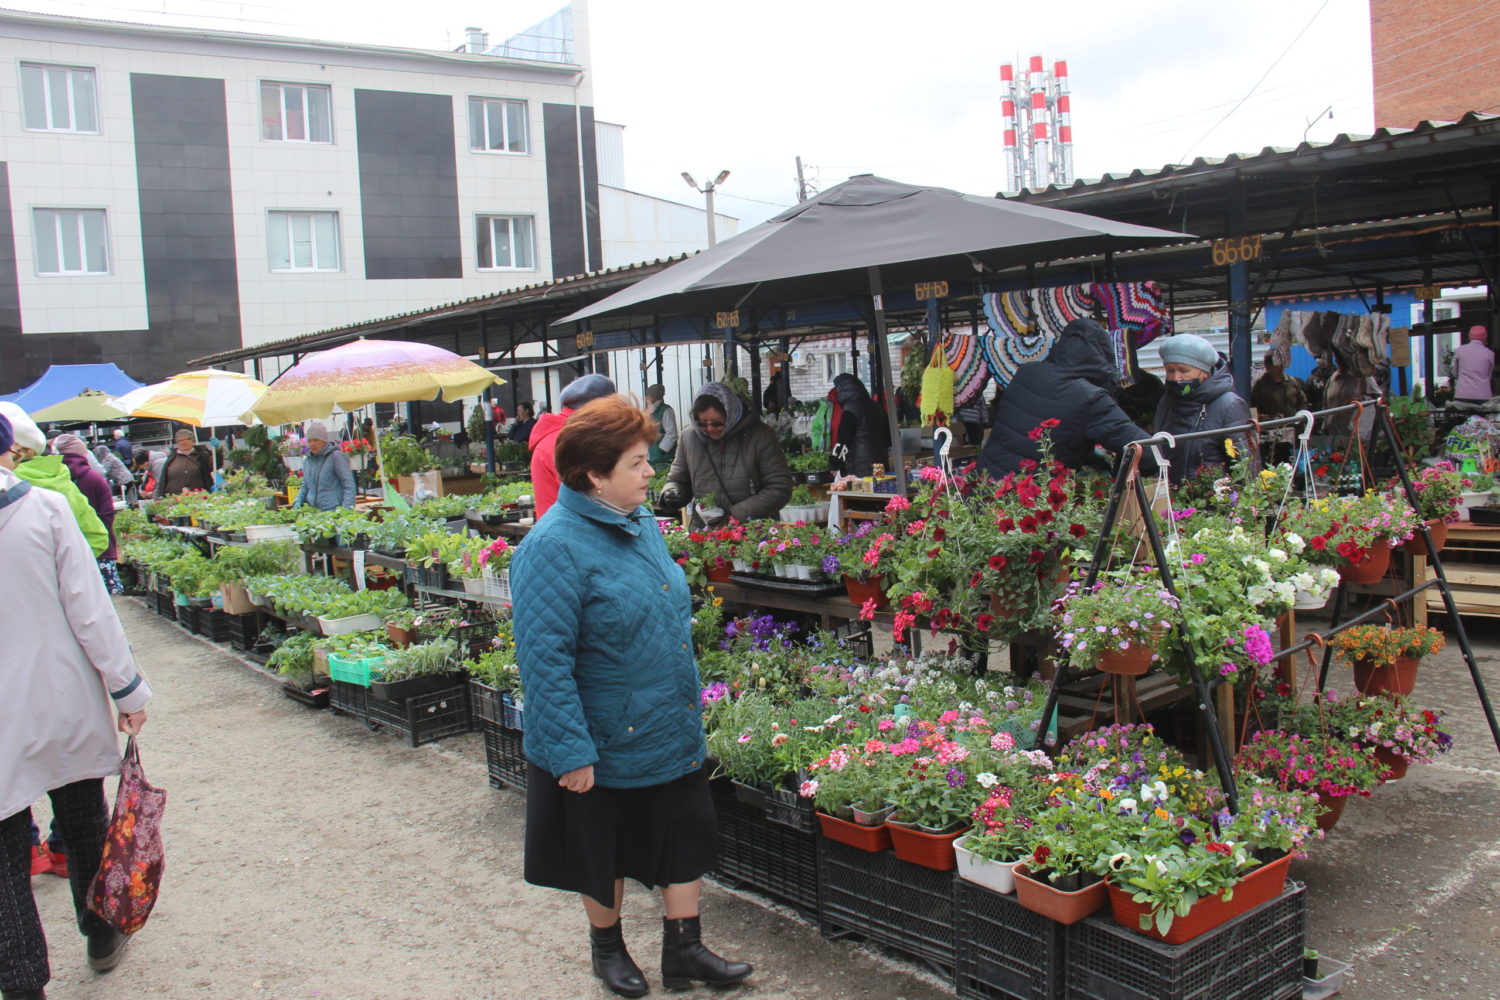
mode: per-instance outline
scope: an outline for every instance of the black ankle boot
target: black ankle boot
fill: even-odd
[[[5,1000],[46,1000],[45,990],[41,988],[33,990],[0,991],[0,996]]]
[[[664,919],[661,969],[664,987],[673,990],[687,989],[696,981],[712,986],[731,986],[739,983],[754,971],[748,963],[728,961],[709,950],[701,943],[700,917],[695,917],[680,919]]]
[[[624,943],[620,924],[618,920],[612,927],[601,929],[590,925],[590,937],[593,971],[613,992],[621,996],[634,998],[646,995],[649,991],[649,986],[642,972],[630,956]]]

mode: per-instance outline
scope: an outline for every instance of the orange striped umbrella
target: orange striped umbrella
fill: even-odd
[[[109,405],[130,416],[164,419],[199,427],[212,427],[256,423],[255,419],[249,412],[268,387],[246,374],[212,369],[206,369],[181,374],[156,384],[145,386],[110,400]]]
[[[358,340],[329,350],[312,353],[276,378],[252,410],[266,424],[283,424],[329,417],[334,407],[347,411],[369,404],[433,400],[440,394],[446,402],[480,394],[490,385],[503,384],[504,380],[461,356],[434,345],[406,341]]]

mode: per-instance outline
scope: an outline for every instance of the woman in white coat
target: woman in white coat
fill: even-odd
[[[119,772],[120,751],[115,730],[134,735],[144,724],[151,690],[139,673],[89,547],[62,495],[33,487],[11,472],[15,458],[10,423],[0,415],[0,585],[0,692],[0,838],[0,995],[6,1000],[42,1000],[50,974],[46,944],[30,885],[31,804],[47,793],[69,858],[69,876],[80,930],[86,935],[88,964],[98,972],[114,968],[128,939],[86,909],[87,895],[101,858],[109,820],[102,779]]]

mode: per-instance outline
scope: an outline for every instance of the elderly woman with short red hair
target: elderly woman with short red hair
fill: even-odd
[[[705,948],[699,937],[700,878],[715,862],[715,819],[707,783],[698,673],[692,650],[690,593],[683,572],[670,556],[654,519],[642,505],[653,471],[647,451],[659,432],[648,416],[620,394],[593,401],[572,414],[557,438],[555,456],[561,487],[556,505],[520,545],[511,567],[517,649],[526,698],[528,779],[525,879],[533,884],[580,893],[589,922],[593,970],[617,995],[642,997],[650,986],[626,949],[619,922],[625,877],[661,890],[664,912],[661,974],[668,989],[683,989],[695,982],[718,986],[736,985],[752,972],[750,965],[726,960]]]

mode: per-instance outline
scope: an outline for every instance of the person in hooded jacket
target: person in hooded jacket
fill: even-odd
[[[0,757],[8,763],[0,773],[0,992],[9,1000],[43,1000],[50,975],[47,945],[27,872],[32,803],[47,793],[67,853],[69,878],[78,926],[87,938],[86,953],[90,968],[103,972],[117,965],[129,939],[87,908],[87,899],[103,853],[109,822],[103,780],[120,772],[120,754],[115,729],[134,735],[144,726],[151,689],[138,671],[123,630],[66,501],[48,489],[37,489],[12,471],[19,453],[9,420],[0,413],[0,567],[0,633],[6,636],[5,656],[0,656]]]
[[[848,474],[863,477],[872,475],[874,464],[883,464],[890,472],[890,436],[886,413],[872,398],[864,384],[854,374],[844,373],[834,377],[833,386],[842,410],[835,446],[836,455],[842,450],[844,471]]]
[[[110,449],[108,445],[102,443],[95,446],[93,452],[96,459],[112,489],[122,489],[134,483],[134,477],[116,453]]]
[[[1202,337],[1185,333],[1166,338],[1160,344],[1160,356],[1165,369],[1166,390],[1157,411],[1156,426],[1159,432],[1177,435],[1247,424],[1250,419],[1249,405],[1235,392],[1233,378],[1228,362]],[[1226,465],[1232,457],[1231,447],[1237,455],[1245,455],[1247,436],[1242,433],[1221,438],[1205,438],[1181,442],[1167,453],[1171,464],[1170,481],[1177,484],[1196,476],[1203,465]]]
[[[980,454],[980,467],[996,479],[1020,470],[1024,461],[1040,462],[1042,456],[1037,429],[1048,421],[1056,421],[1049,427],[1052,457],[1069,468],[1095,467],[1108,471],[1110,464],[1095,450],[1100,447],[1119,454],[1127,443],[1151,436],[1129,419],[1114,397],[1120,381],[1109,336],[1099,324],[1081,318],[1068,323],[1044,360],[1021,365],[1002,395],[991,431]],[[1148,452],[1142,455],[1141,468],[1149,476],[1156,468]]]
[[[107,548],[97,556],[100,573],[110,594],[122,594],[124,590],[116,565],[117,547],[112,525],[115,517],[114,497],[108,482],[88,464],[87,447],[81,439],[71,434],[60,434],[51,442],[79,491],[84,495],[105,529],[108,541]]]
[[[560,483],[554,460],[554,452],[556,439],[568,417],[577,409],[592,401],[615,393],[615,386],[611,379],[601,374],[591,373],[574,380],[564,387],[559,397],[560,414],[542,413],[536,420],[527,441],[531,453],[530,470],[536,519],[540,519],[557,500]]]
[[[65,498],[74,517],[96,558],[104,554],[110,546],[109,533],[88,500],[74,482],[61,457],[46,454],[47,444],[45,437],[35,423],[14,403],[0,402],[0,414],[6,417],[13,430],[14,443],[11,448],[14,456],[13,470],[18,477],[37,486],[60,494]]]
[[[691,413],[693,430],[681,434],[660,504],[667,510],[679,509],[691,500],[714,496],[714,506],[724,511],[727,517],[740,522],[776,516],[791,497],[792,478],[774,428],[746,415],[744,402],[722,382],[708,382],[696,392]],[[695,512],[694,526],[703,526],[702,518]]]

